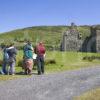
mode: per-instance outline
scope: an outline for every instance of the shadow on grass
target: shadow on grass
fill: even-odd
[[[15,75],[27,75],[25,73],[21,71],[22,72],[16,72]],[[33,71],[31,75],[38,75],[38,74],[34,72]]]

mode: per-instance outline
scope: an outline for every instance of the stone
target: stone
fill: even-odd
[[[68,29],[65,33],[64,31],[62,42],[61,46],[62,44],[61,48],[62,46],[62,51],[79,51],[79,49],[81,45],[80,38],[79,37],[79,33],[77,29],[77,26],[73,23],[72,23],[69,29],[69,31]]]
[[[77,26],[73,23],[71,23],[71,25],[69,29],[63,33],[63,36],[61,46],[61,51],[74,51],[89,52],[100,52],[100,28],[95,27],[93,26],[90,28],[91,34],[88,38],[87,36],[85,40],[82,40],[82,34],[78,32],[80,31],[77,30]]]

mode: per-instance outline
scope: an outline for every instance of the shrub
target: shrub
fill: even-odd
[[[94,60],[100,60],[100,57],[96,56],[87,56],[83,57],[83,60],[93,61]]]
[[[45,62],[46,65],[51,64],[56,64],[56,63],[55,59],[46,59]]]
[[[23,65],[23,60],[19,60],[17,63],[17,66],[22,67]]]
[[[0,66],[2,66],[3,62],[4,61],[0,60]]]

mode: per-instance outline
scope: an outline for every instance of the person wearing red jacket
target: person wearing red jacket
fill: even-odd
[[[44,58],[46,50],[44,45],[41,41],[36,47],[34,51],[36,52],[37,56],[37,66],[38,68],[37,67],[38,73],[38,75],[44,74]]]

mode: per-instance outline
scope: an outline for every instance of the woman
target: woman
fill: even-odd
[[[26,42],[28,43],[24,46],[24,50],[23,63],[23,67],[26,75],[27,74],[31,74],[32,73],[33,63],[33,48],[30,42]]]

